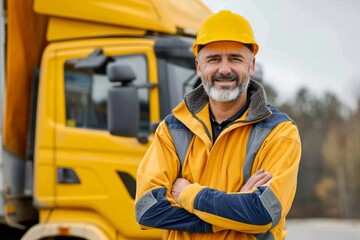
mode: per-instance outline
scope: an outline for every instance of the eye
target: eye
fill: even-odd
[[[210,63],[215,63],[219,61],[219,58],[214,58],[216,57],[212,58],[209,58],[207,62]]]
[[[230,61],[235,62],[242,62],[243,61],[242,58],[237,57],[234,57],[230,58]]]

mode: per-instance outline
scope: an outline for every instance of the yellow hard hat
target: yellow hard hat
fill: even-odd
[[[219,12],[212,15],[205,19],[201,25],[199,30],[195,41],[192,48],[193,52],[196,57],[198,56],[198,46],[205,45],[213,42],[220,41],[233,41],[242,43],[248,45],[252,45],[253,53],[254,57],[257,54],[259,47],[255,39],[252,28],[249,22],[243,17],[228,10],[223,10]]]

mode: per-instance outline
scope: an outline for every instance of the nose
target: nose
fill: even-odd
[[[219,70],[218,70],[220,74],[222,74],[226,76],[230,73],[231,73],[231,68],[229,62],[225,60],[221,61],[221,62],[219,66]]]

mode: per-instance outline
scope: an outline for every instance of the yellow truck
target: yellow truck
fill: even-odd
[[[141,230],[135,220],[134,205],[137,166],[151,142],[156,126],[182,98],[185,93],[200,83],[196,75],[191,45],[200,22],[212,12],[199,0],[7,0],[1,0],[0,111],[0,166],[1,174],[0,221],[12,227],[24,229],[23,240],[48,239],[109,239],[113,240],[134,239],[158,239],[162,236],[159,230]]]

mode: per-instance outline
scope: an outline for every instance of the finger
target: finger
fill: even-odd
[[[264,176],[258,180],[258,181],[253,184],[253,188],[255,187],[259,187],[258,186],[266,184],[272,177],[270,173],[266,172],[262,175]]]
[[[260,170],[250,177],[249,179],[241,189],[240,192],[250,191],[256,187],[267,183],[272,177],[270,173],[266,172],[264,172]]]
[[[246,184],[251,185],[257,184],[255,183],[261,180],[261,179],[265,177],[265,173],[263,169],[262,169],[258,171],[251,176],[248,180]]]

